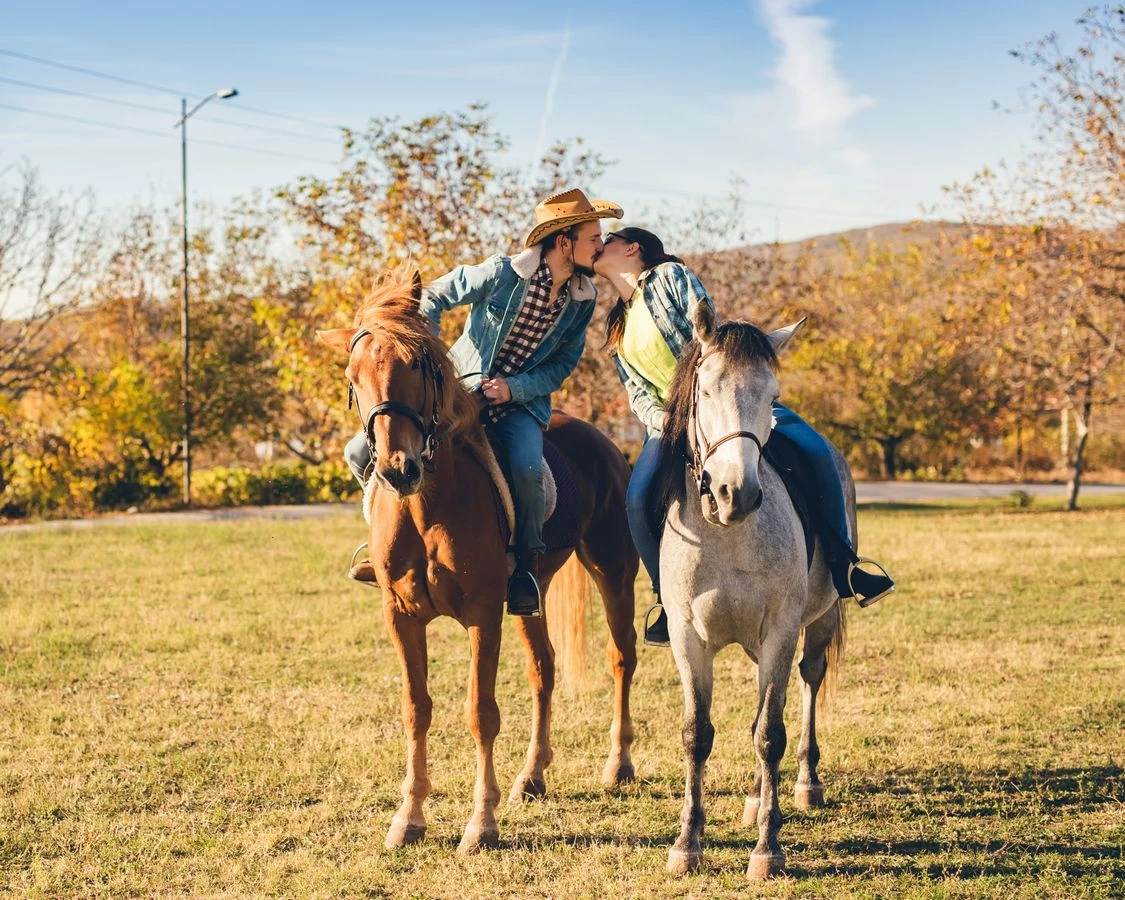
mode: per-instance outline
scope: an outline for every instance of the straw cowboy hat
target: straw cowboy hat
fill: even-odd
[[[573,189],[546,198],[535,207],[536,224],[525,239],[525,247],[530,248],[550,234],[580,223],[600,218],[620,219],[624,215],[621,207],[609,201],[603,200],[590,201],[581,190]]]

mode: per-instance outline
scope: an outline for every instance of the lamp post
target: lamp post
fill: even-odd
[[[189,294],[187,199],[187,155],[186,124],[188,119],[211,100],[232,98],[238,94],[237,88],[223,88],[205,97],[188,112],[186,98],[181,99],[181,117],[176,126],[181,129],[182,221],[182,248],[183,254],[181,320],[182,352],[182,401],[184,412],[182,442],[184,463],[183,474],[183,504],[188,507],[191,502],[191,402],[189,380],[190,371],[189,360],[190,337]]]

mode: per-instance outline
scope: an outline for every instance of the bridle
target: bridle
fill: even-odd
[[[443,395],[443,377],[440,369],[427,348],[422,348],[420,361],[424,391],[424,400],[432,394],[432,410],[428,421],[418,411],[403,403],[392,400],[383,401],[372,406],[365,417],[359,407],[358,397],[352,382],[348,381],[348,408],[351,409],[354,401],[370,452],[373,466],[377,458],[374,430],[374,423],[378,416],[401,415],[416,426],[422,435],[424,444],[420,459],[427,469],[432,469],[432,459],[441,441],[439,433],[439,417]],[[364,327],[355,333],[348,345],[349,355],[362,338],[374,333]]]
[[[691,407],[689,411],[691,424],[688,434],[691,457],[688,466],[696,483],[700,497],[707,496],[714,500],[710,485],[710,475],[704,470],[708,460],[720,446],[729,441],[741,438],[750,439],[757,447],[761,455],[763,451],[763,442],[752,432],[740,430],[726,434],[713,443],[709,442],[699,422],[698,412],[699,402],[699,371],[704,361],[718,351],[717,347],[700,354],[695,364],[692,376],[692,394]]]

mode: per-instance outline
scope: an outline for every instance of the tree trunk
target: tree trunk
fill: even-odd
[[[1017,418],[1016,425],[1016,477],[1018,482],[1022,483],[1024,480],[1024,450],[1022,436],[1022,420]]]
[[[1070,430],[1069,421],[1069,408],[1064,406],[1061,411],[1060,418],[1060,457],[1064,466],[1070,465],[1070,451],[1069,434]]]
[[[1066,509],[1071,512],[1077,509],[1077,503],[1083,467],[1083,453],[1088,440],[1090,419],[1092,410],[1092,404],[1088,399],[1083,405],[1081,412],[1075,410],[1075,426],[1077,439],[1075,443],[1071,477],[1068,486],[1068,497]]]
[[[902,439],[897,437],[880,438],[878,441],[882,449],[882,458],[884,478],[888,480],[896,480],[897,476],[897,463],[896,454],[897,448]]]

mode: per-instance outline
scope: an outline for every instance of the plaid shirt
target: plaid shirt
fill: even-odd
[[[524,303],[493,363],[490,377],[503,377],[517,374],[532,356],[554,324],[568,297],[568,282],[564,282],[554,303],[549,299],[553,282],[548,265],[544,258],[530,280]],[[498,405],[490,405],[484,409],[482,421],[495,423],[519,404],[509,403]]]

